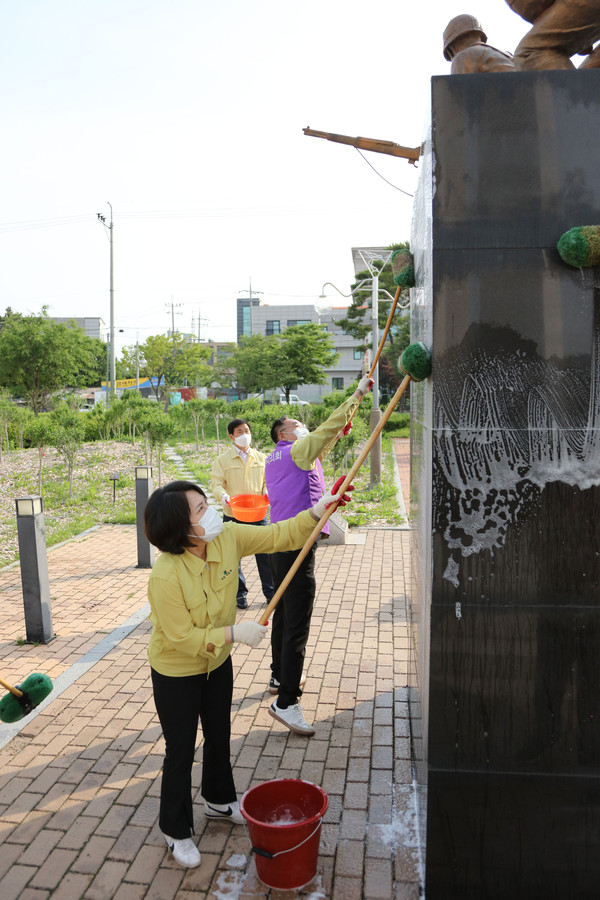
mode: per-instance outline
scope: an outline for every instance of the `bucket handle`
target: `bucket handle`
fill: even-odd
[[[297,849],[312,838],[321,826],[322,820],[321,817],[312,833],[306,838],[294,847],[279,851],[275,853],[252,846],[251,851],[252,852],[268,859],[273,859],[279,856],[293,851]]]

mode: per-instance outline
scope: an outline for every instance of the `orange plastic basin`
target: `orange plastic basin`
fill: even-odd
[[[265,518],[269,506],[268,497],[264,495],[241,494],[230,497],[230,506],[232,510],[234,518],[244,522],[255,522],[260,521]]]

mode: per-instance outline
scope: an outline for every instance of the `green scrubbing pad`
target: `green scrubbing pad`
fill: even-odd
[[[421,342],[417,342],[409,345],[403,352],[398,364],[401,371],[411,376],[412,380],[419,381],[426,379],[431,373],[431,354],[425,345]]]
[[[574,267],[580,268],[600,265],[600,226],[579,226],[571,229],[561,236],[557,244],[558,251],[564,262]]]
[[[12,723],[17,721],[24,716],[24,712],[20,702],[19,701],[23,698],[18,698],[11,693],[7,693],[0,701],[0,721],[7,723]]]
[[[17,686],[23,693],[23,697],[17,697],[11,693],[6,694],[0,701],[0,720],[7,723],[13,723],[27,715],[31,710],[39,705],[52,690],[53,685],[49,676],[39,673],[34,673],[26,678],[23,683]]]
[[[415,285],[414,264],[414,259],[412,253],[405,248],[394,251],[391,258],[393,278],[394,284],[403,288],[413,287]]]

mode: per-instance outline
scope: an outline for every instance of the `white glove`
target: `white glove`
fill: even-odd
[[[371,390],[374,383],[374,379],[368,375],[364,375],[360,380],[357,387],[357,390],[360,391],[363,396],[367,394]]]
[[[335,494],[331,491],[327,491],[311,509],[311,514],[317,521],[321,519],[327,508],[333,503],[337,502],[340,498],[339,494]]]
[[[223,493],[221,498],[221,502],[228,505],[230,504],[230,497],[227,493]]]
[[[268,629],[267,625],[261,625],[254,621],[246,621],[231,627],[232,642],[241,642],[253,647],[257,647],[267,633]]]

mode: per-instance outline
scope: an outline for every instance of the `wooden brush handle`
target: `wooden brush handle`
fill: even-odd
[[[0,684],[16,697],[22,697],[24,693],[17,688],[0,678]]]
[[[259,619],[259,624],[264,625],[268,619],[314,542],[318,537],[323,527],[329,518],[337,508],[338,503],[333,503],[326,509],[299,553],[273,597]],[[375,443],[398,402],[406,390],[411,380],[411,375],[406,375],[364,447],[337,492],[341,497],[346,490]]]
[[[388,317],[384,331],[377,351],[370,369],[368,373],[369,377],[372,377],[386,341],[391,325],[394,313],[401,294],[401,286],[398,286],[396,292]]]
[[[395,310],[401,294],[401,287],[398,285],[396,292],[388,317],[385,328],[376,353],[367,376],[372,377],[385,344],[386,339],[390,330]],[[351,422],[358,408],[357,406],[349,420]]]

